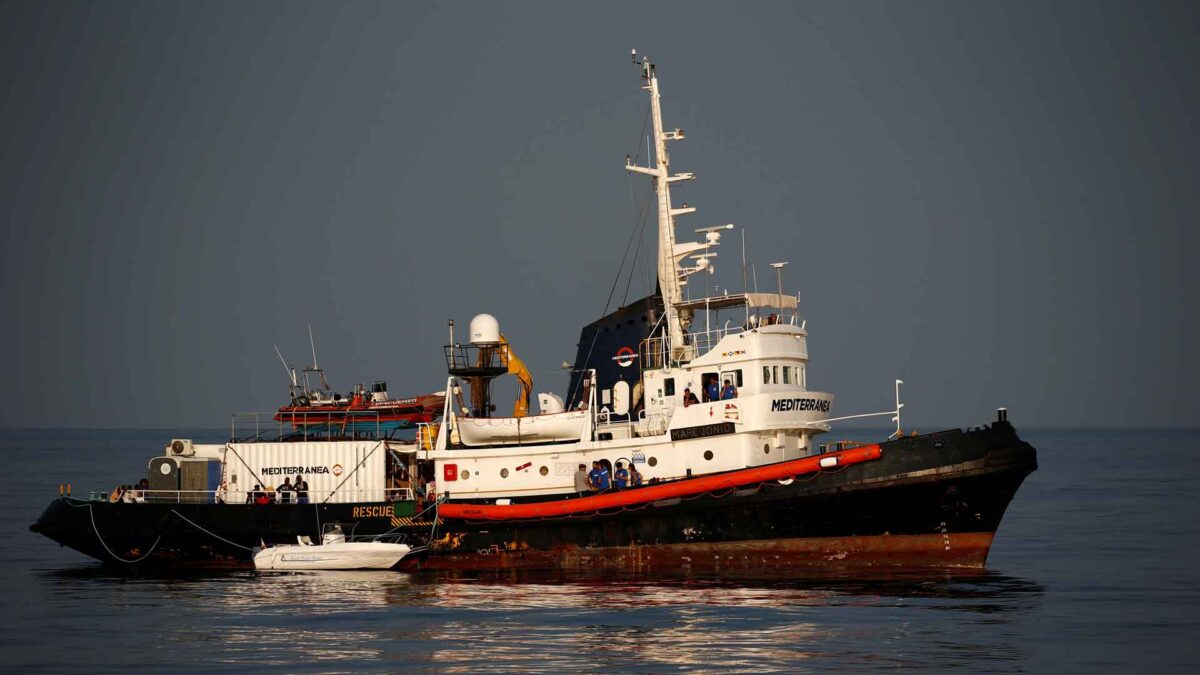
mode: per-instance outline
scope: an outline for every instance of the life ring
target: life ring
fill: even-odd
[[[628,346],[624,346],[617,350],[614,359],[620,367],[625,368],[629,367],[632,363],[636,355],[633,349]]]

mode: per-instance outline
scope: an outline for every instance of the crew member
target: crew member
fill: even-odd
[[[307,481],[302,477],[304,476],[298,474],[296,477],[296,481],[293,486],[293,489],[296,495],[298,505],[299,504],[309,504],[309,487]]]
[[[608,471],[603,467],[599,461],[594,461],[592,470],[588,475],[593,491],[603,491],[609,489],[610,483],[610,479]]]
[[[617,462],[616,469],[614,475],[614,484],[617,489],[624,489],[628,487],[629,483],[629,472],[624,466],[623,462]]]
[[[724,385],[721,391],[721,400],[735,399],[738,395],[737,389],[728,378],[724,380]]]
[[[285,477],[285,481],[276,491],[279,499],[279,503],[288,504],[292,503],[294,490],[290,477]]]
[[[590,485],[589,476],[585,464],[581,463],[574,475],[574,486],[575,490],[580,496],[589,491]]]

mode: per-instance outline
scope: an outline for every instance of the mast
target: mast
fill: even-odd
[[[640,66],[644,89],[649,91],[652,117],[655,167],[643,167],[631,164],[630,157],[626,156],[626,171],[650,175],[654,179],[658,201],[658,245],[657,274],[666,313],[671,357],[678,360],[685,355],[684,335],[691,322],[692,315],[690,310],[681,313],[677,305],[683,300],[681,279],[684,275],[678,267],[674,223],[675,216],[693,213],[697,210],[684,204],[680,209],[671,207],[670,183],[694,179],[694,173],[671,174],[666,142],[670,140],[682,140],[685,134],[679,129],[664,133],[661,110],[659,87],[654,64],[644,56],[639,63],[636,50],[632,51],[633,62]]]

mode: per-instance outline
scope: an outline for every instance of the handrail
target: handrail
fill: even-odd
[[[349,437],[378,440],[385,438],[383,433],[380,412],[375,410],[333,410],[300,412],[284,411],[258,412],[240,412],[231,414],[230,442],[250,443],[255,442],[324,440]],[[264,416],[269,420],[277,435],[273,437],[263,436],[269,432],[263,423]],[[247,427],[253,423],[253,435],[239,437],[239,428]],[[357,427],[364,425],[374,425],[374,429],[362,430]],[[239,427],[239,420],[244,420]],[[291,430],[285,431],[288,426]]]
[[[116,500],[125,503],[191,503],[241,505],[249,504],[246,495],[256,491],[235,489],[201,490],[169,490],[134,489],[126,491],[129,497]],[[355,490],[308,490],[308,500],[304,505],[336,503],[389,503],[419,501],[412,486]],[[284,502],[279,492],[273,489],[265,493],[273,504],[299,504],[294,494],[290,495],[289,501]],[[112,502],[112,491],[90,491],[88,499],[79,501]],[[328,500],[335,496],[339,498],[336,502]]]

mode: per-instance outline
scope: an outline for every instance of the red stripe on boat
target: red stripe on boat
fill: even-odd
[[[445,503],[438,507],[439,517],[484,520],[506,520],[561,516],[596,511],[733,488],[787,478],[821,471],[821,461],[837,457],[837,468],[880,458],[883,452],[879,445],[872,444],[846,450],[765,466],[746,469],[715,475],[573,499],[509,505],[488,505],[457,503]]]

